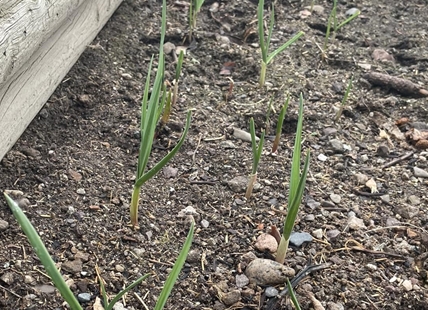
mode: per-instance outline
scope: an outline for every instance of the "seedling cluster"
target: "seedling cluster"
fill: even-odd
[[[165,40],[166,24],[166,0],[163,0],[160,45],[157,61],[156,75],[152,84],[150,75],[155,57],[152,57],[149,64],[141,106],[140,133],[141,137],[136,176],[131,197],[130,210],[130,221],[133,228],[138,228],[138,210],[140,194],[144,184],[148,181],[168,163],[181,148],[189,131],[191,120],[191,110],[188,111],[183,132],[181,137],[174,148],[150,169],[147,169],[156,129],[159,122],[167,124],[172,109],[177,101],[180,78],[185,56],[182,51],[179,56],[176,67],[175,79],[172,85],[166,85],[164,81],[165,61],[163,46]],[[291,233],[295,223],[305,188],[307,175],[309,170],[310,152],[306,152],[303,168],[301,171],[301,155],[304,107],[302,94],[300,94],[299,103],[298,121],[293,151],[290,182],[287,207],[287,212],[281,232],[280,241],[276,257],[277,262],[284,264]],[[35,229],[17,204],[5,193],[6,200],[16,218],[52,280],[72,310],[78,310],[83,309],[65,282]],[[274,24],[274,3],[272,5],[269,17],[269,26],[265,37],[264,18],[264,0],[260,0],[257,8],[258,31],[261,55],[261,63],[259,83],[260,88],[265,85],[267,68],[276,56],[304,35],[302,31],[297,32],[292,38],[271,53],[269,51]],[[155,309],[163,309],[176,281],[190,249],[194,233],[194,222],[192,221],[186,240],[157,301]],[[257,171],[263,152],[266,128],[262,130],[259,140],[257,142],[254,120],[250,118],[250,130],[253,162],[247,190],[245,195],[248,201],[252,196],[253,187],[257,178]],[[122,296],[147,278],[148,274],[142,276],[120,292],[110,301],[107,294],[101,272],[97,266],[96,271],[105,310],[110,310]],[[335,0],[329,19],[324,46],[325,52],[331,32],[335,33],[342,27],[358,16],[359,12],[353,15],[341,23],[337,22],[336,14],[337,8],[337,0]],[[272,146],[271,154],[277,153],[282,131],[283,122],[289,106],[290,96],[288,96],[280,111],[275,132],[275,139]],[[191,38],[196,25],[197,15],[203,4],[204,0],[190,0],[189,13],[189,37]],[[336,121],[340,118],[341,112],[346,103],[352,84],[351,78],[342,103],[342,108],[336,116]],[[299,309],[298,302],[288,282],[291,298],[296,308]],[[270,111],[272,105],[272,99],[268,110]]]

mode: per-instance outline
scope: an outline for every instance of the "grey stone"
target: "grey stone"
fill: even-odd
[[[311,198],[308,198],[306,201],[306,206],[307,206],[313,210],[317,208],[322,204],[318,202]]]
[[[330,193],[330,198],[335,204],[339,204],[341,201],[341,196],[337,194],[332,193],[331,195]]]
[[[356,217],[355,213],[353,212],[349,212],[349,214],[347,224],[350,229],[357,230],[361,229],[366,228],[366,227],[363,220]]]
[[[250,281],[249,281],[248,277],[244,274],[237,274],[235,278],[236,286],[239,288],[241,288],[249,284]]]
[[[81,188],[77,189],[76,193],[80,195],[85,195],[86,193],[85,189],[84,188]]]
[[[335,240],[340,234],[340,231],[336,229],[331,229],[333,230],[328,230],[326,233],[327,239],[331,241]]]
[[[273,297],[277,296],[279,292],[278,291],[275,287],[270,286],[266,288],[265,291],[266,296],[270,298]]]
[[[329,141],[332,148],[335,153],[343,153],[345,150],[343,144],[340,140],[336,139],[333,139]]]
[[[269,285],[284,284],[289,278],[293,278],[295,275],[295,271],[291,268],[272,260],[266,259],[257,258],[250,262],[245,271],[245,274],[249,279],[251,283],[255,283],[258,285]]]
[[[350,8],[352,9],[348,9],[345,13],[345,15],[349,17],[361,11],[357,8]]]
[[[3,231],[7,229],[9,225],[9,223],[7,221],[0,219],[0,231]]]
[[[80,273],[82,270],[82,261],[79,259],[75,259],[75,260],[63,262],[61,266],[65,271],[72,273]]]
[[[415,195],[410,195],[408,198],[409,201],[411,205],[419,205],[421,202],[420,198]]]
[[[428,173],[427,171],[417,167],[415,167],[413,168],[414,172],[414,175],[417,177],[428,178]]]
[[[330,302],[328,303],[327,304],[327,310],[343,310],[345,309],[342,303],[340,302]]]
[[[78,302],[87,303],[91,300],[91,294],[87,293],[80,293],[77,295],[77,299],[80,301]]]
[[[410,219],[417,215],[419,212],[419,208],[416,206],[409,205],[405,204],[401,205],[396,205],[395,209],[394,207],[394,212],[398,214],[402,217],[406,219]]]
[[[12,272],[7,272],[3,274],[0,278],[2,281],[8,285],[9,285],[13,284],[14,280],[14,273]]]
[[[320,229],[315,229],[317,230],[312,231],[312,235],[316,238],[318,239],[322,239],[323,235],[323,231],[320,227]]]
[[[323,154],[319,154],[317,157],[319,161],[325,162],[328,158],[327,156]]]
[[[220,143],[220,146],[225,149],[234,149],[236,148],[235,144],[231,141],[229,140],[225,140]]]
[[[304,232],[292,232],[290,236],[290,244],[291,244],[295,246],[300,247],[303,243],[307,242],[311,242],[313,240],[312,236],[308,233]]]
[[[201,226],[204,228],[208,228],[209,226],[209,222],[207,220],[203,219],[202,221],[201,219]]]
[[[36,285],[35,288],[38,291],[42,293],[49,294],[53,294],[55,291],[55,287],[51,285],[41,284],[43,285]]]

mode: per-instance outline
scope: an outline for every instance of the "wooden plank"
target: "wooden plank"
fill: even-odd
[[[29,56],[25,53],[15,54],[24,59],[28,58],[20,68],[9,68],[9,75],[3,74],[5,80],[0,86],[0,160],[13,145],[42,107],[84,50],[92,41],[123,0],[68,0],[69,4],[66,17],[60,24],[56,21],[50,24],[56,27],[49,37],[44,39],[33,33],[34,38],[33,42],[40,42]],[[55,1],[29,1],[23,0],[15,1],[7,0],[6,4],[18,5],[17,2],[28,2],[37,3],[46,2],[54,4]],[[0,6],[0,18],[4,17],[3,13],[9,8],[2,2]],[[5,69],[0,64],[0,72]],[[27,19],[27,14],[22,16]],[[8,31],[14,30],[10,27]],[[6,64],[8,60],[3,59]],[[16,59],[15,63],[21,61]],[[14,37],[11,34],[8,38]]]

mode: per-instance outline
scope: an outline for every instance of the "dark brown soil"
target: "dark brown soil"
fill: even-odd
[[[422,131],[427,121],[427,99],[405,96],[384,87],[373,87],[361,77],[370,70],[405,78],[422,87],[428,88],[428,8],[425,1],[339,1],[339,19],[344,20],[346,10],[356,6],[362,11],[360,17],[343,28],[329,44],[328,59],[323,59],[317,44],[322,46],[331,2],[315,1],[326,9],[301,20],[300,15],[310,1],[278,1],[272,45],[277,46],[302,29],[304,37],[274,60],[268,69],[266,89],[258,88],[259,54],[256,26],[256,2],[245,0],[219,2],[218,10],[210,11],[215,2],[207,0],[198,18],[198,29],[184,62],[179,99],[168,127],[157,135],[150,164],[154,163],[174,146],[181,134],[187,109],[194,108],[191,130],[180,152],[168,166],[179,170],[172,178],[164,170],[143,187],[140,206],[140,231],[129,227],[129,204],[138,154],[140,101],[150,58],[159,49],[160,1],[129,0],[124,2],[60,85],[45,106],[0,165],[0,190],[12,189],[24,192],[20,202],[66,278],[74,281],[72,288],[75,294],[90,293],[93,300],[83,306],[90,310],[99,291],[94,266],[99,266],[111,297],[142,274],[149,273],[151,277],[127,295],[122,302],[129,309],[152,309],[190,226],[178,214],[184,207],[193,206],[198,214],[192,253],[170,298],[167,309],[226,309],[223,296],[231,291],[239,290],[242,298],[230,309],[266,309],[265,288],[250,285],[237,289],[235,277],[241,273],[240,257],[250,251],[261,257],[272,257],[253,248],[256,238],[273,224],[281,228],[286,210],[290,164],[296,126],[297,100],[301,91],[305,99],[304,149],[311,149],[312,157],[306,192],[295,230],[321,236],[299,248],[290,248],[286,264],[300,272],[311,257],[313,264],[328,263],[330,267],[314,273],[301,282],[295,291],[303,309],[318,309],[308,295],[308,290],[327,309],[428,309],[427,255],[428,239],[427,178],[414,176],[414,166],[428,171],[428,151],[416,148],[399,135],[414,127]],[[0,309],[65,309],[59,293],[49,291],[52,284],[3,199],[0,203],[0,219],[10,224],[0,232]],[[267,140],[259,171],[260,187],[247,202],[243,192],[229,186],[227,182],[238,176],[248,176],[251,168],[251,145],[232,136],[234,127],[248,131],[249,117],[254,116],[258,133],[265,125],[266,112],[271,96],[276,107],[267,130],[269,136],[274,135],[277,114],[288,93],[292,98],[285,122],[280,148],[276,157],[269,154],[273,140]],[[167,40],[181,47],[187,31],[187,3],[169,0]],[[333,120],[352,74],[354,86],[339,122]],[[374,180],[382,197],[357,181],[355,174],[362,174]],[[373,59],[374,49],[382,49],[394,57],[393,62]],[[176,67],[170,54],[167,58],[167,77],[171,82]],[[233,62],[231,75],[220,75],[224,63]],[[388,167],[383,166],[411,151],[415,154]],[[283,298],[274,309],[291,309],[290,302]],[[350,222],[351,210],[361,220],[356,227]],[[404,117],[411,121],[399,127],[394,122]],[[224,100],[232,80],[234,84],[232,95]]]

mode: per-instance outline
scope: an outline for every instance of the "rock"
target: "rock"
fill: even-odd
[[[56,290],[54,286],[50,285],[42,284],[44,285],[36,285],[34,288],[38,291],[42,293],[48,294],[52,294],[55,293]]]
[[[237,193],[244,192],[246,191],[249,179],[248,177],[244,176],[238,176],[228,181],[226,181],[226,183],[232,191],[233,191]],[[254,191],[260,188],[260,183],[256,182],[254,185]]]
[[[409,201],[411,205],[419,205],[421,202],[420,198],[415,195],[411,195],[408,197],[408,201]]]
[[[121,302],[118,302],[113,306],[113,310],[127,310]]]
[[[249,284],[249,280],[247,276],[244,274],[237,274],[235,278],[236,286],[239,288],[241,288]]]
[[[176,49],[176,47],[173,43],[169,42],[165,42],[167,43],[164,43],[163,49],[165,54],[167,55],[169,54]]]
[[[76,191],[77,194],[81,195],[85,195],[86,193],[85,189],[83,188],[78,188]]]
[[[323,129],[323,132],[325,136],[333,135],[337,133],[337,129],[332,127],[327,127]]]
[[[121,273],[124,272],[125,268],[123,265],[119,264],[118,263],[115,267],[116,271]]]
[[[186,260],[186,262],[192,264],[194,263],[198,263],[200,260],[201,254],[199,250],[195,249],[191,249],[188,254]]]
[[[65,271],[72,273],[80,273],[82,270],[82,261],[79,259],[75,259],[75,260],[63,262],[61,266]]]
[[[400,221],[398,219],[391,217],[389,217],[388,219],[387,217],[386,224],[387,227],[392,226],[396,226],[400,225]]]
[[[310,242],[314,239],[312,237],[309,233],[303,232],[292,232],[290,236],[290,244],[296,246],[296,247],[300,247],[303,243]]]
[[[337,139],[333,139],[329,141],[330,145],[331,145],[332,149],[335,153],[340,153],[338,154],[344,153],[345,150],[342,142]]]
[[[21,209],[24,209],[32,204],[31,203],[28,198],[22,197],[24,198],[21,198],[16,201],[18,205]]]
[[[279,292],[278,291],[275,287],[270,286],[265,289],[265,291],[266,297],[270,297],[269,298],[277,296]]]
[[[251,142],[251,134],[248,132],[242,130],[238,128],[233,128],[233,136],[244,141]],[[259,141],[259,139],[260,138],[256,137],[256,141]]]
[[[322,239],[323,235],[323,230],[321,229],[317,229],[313,231],[312,230],[312,235],[317,239]]]
[[[405,255],[409,255],[413,250],[414,252],[415,246],[409,244],[406,240],[402,240],[399,244],[395,245],[394,248],[396,250],[400,253]]]
[[[0,231],[4,231],[5,230],[9,227],[9,223],[7,221],[0,219]]]
[[[12,272],[7,272],[3,274],[0,278],[2,281],[8,285],[9,285],[13,284],[14,280],[14,273]]]
[[[336,229],[331,229],[333,230],[328,230],[326,233],[327,238],[329,241],[333,241],[334,240],[340,235],[340,231]]]
[[[328,158],[327,156],[323,154],[319,154],[317,157],[319,161],[325,162]]]
[[[341,196],[337,194],[332,193],[331,195],[330,193],[330,198],[335,204],[339,204],[341,200]]]
[[[269,285],[284,284],[289,278],[293,278],[295,275],[295,271],[291,268],[272,260],[258,258],[249,263],[249,264],[245,271],[246,276],[248,277],[251,283],[255,283],[258,285]]]
[[[405,289],[407,291],[411,291],[413,288],[413,286],[410,280],[404,280],[402,283],[402,285]]]
[[[165,178],[174,178],[176,177],[178,173],[178,169],[170,166],[168,166],[163,168],[163,173]]]
[[[91,301],[91,294],[87,293],[79,293],[77,296],[78,301],[84,303],[89,303],[87,302]]]
[[[305,216],[304,219],[305,220],[311,222],[315,220],[315,216],[313,214],[309,214]]]
[[[346,16],[349,17],[359,12],[360,12],[360,10],[356,8],[350,8],[352,9],[348,9],[345,13]]]
[[[356,173],[355,175],[354,173],[354,178],[355,178],[358,185],[361,185],[366,183],[369,179],[370,178],[366,175],[361,173]]]
[[[24,278],[24,283],[32,285],[36,282],[34,278],[30,275],[25,275]]]
[[[352,212],[349,212],[347,225],[350,229],[355,230],[366,228],[366,227],[363,220],[356,217],[355,213],[351,211]]]
[[[208,223],[210,222],[204,219],[200,221],[200,223],[203,228],[208,228],[210,223]]]
[[[277,241],[276,240],[272,235],[265,233],[264,233],[259,236],[258,237],[254,246],[258,251],[263,252],[268,251],[271,253],[275,253],[277,249],[278,245]]]
[[[419,209],[417,206],[413,206],[405,204],[401,205],[396,205],[395,209],[394,207],[394,212],[406,219],[410,219],[417,215],[419,213]]]
[[[334,303],[335,302],[328,302],[327,305],[327,310],[343,310],[345,309],[342,303],[338,302]]]
[[[318,202],[311,198],[308,198],[306,201],[306,206],[307,206],[313,210],[317,208],[322,204]]]
[[[415,176],[417,177],[428,178],[428,173],[427,171],[417,167],[413,167],[414,173]]]
[[[146,252],[145,249],[139,248],[133,248],[132,250],[136,256],[141,257],[143,257],[144,253]]]
[[[221,299],[224,304],[229,307],[236,303],[240,301],[241,297],[241,293],[240,290],[233,290],[227,293],[224,293]]]
[[[381,201],[387,203],[391,202],[390,201],[390,196],[389,194],[385,194],[385,195],[380,196]]]
[[[225,140],[220,143],[220,146],[225,149],[234,149],[236,148],[235,144],[231,141],[229,140]]]

